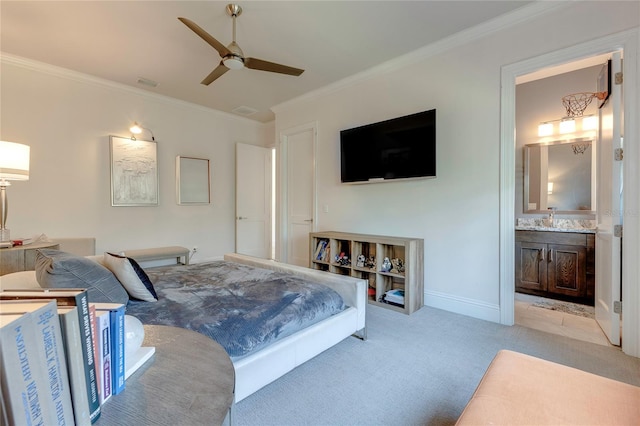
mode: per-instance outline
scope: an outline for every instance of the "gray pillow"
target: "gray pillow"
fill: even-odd
[[[46,288],[87,288],[88,302],[101,302],[126,304],[129,299],[128,294],[114,275],[106,268],[93,260],[58,250],[46,249],[38,249],[36,253],[36,260],[35,264],[36,278],[41,287]]]

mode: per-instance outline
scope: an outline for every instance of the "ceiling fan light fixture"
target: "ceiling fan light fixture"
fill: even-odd
[[[226,67],[232,70],[238,70],[244,68],[244,62],[241,57],[233,56],[228,56],[223,59],[223,62]]]

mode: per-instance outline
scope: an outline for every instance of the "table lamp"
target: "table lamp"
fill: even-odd
[[[6,222],[8,211],[8,203],[6,193],[6,187],[10,185],[10,180],[29,180],[29,174],[30,147],[26,145],[12,142],[0,141],[0,242],[6,242],[10,241],[10,233],[6,226]]]

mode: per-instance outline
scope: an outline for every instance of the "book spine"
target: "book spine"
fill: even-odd
[[[22,314],[21,318],[17,319],[0,329],[0,358],[2,370],[1,385],[3,394],[4,408],[10,425],[46,424],[50,421],[46,414],[52,407],[45,396],[46,388],[46,374],[41,360],[43,355],[36,332],[34,324],[29,314]]]
[[[41,340],[44,353],[44,363],[50,396],[53,403],[54,411],[54,420],[57,425],[74,425],[70,388],[68,380],[68,376],[59,319],[57,311],[57,305],[55,301],[52,301],[44,307],[33,312],[31,317],[35,322],[37,333]]]
[[[112,331],[111,335],[112,339],[112,368],[113,382],[112,391],[115,396],[125,389],[125,359],[124,336],[124,321],[125,311],[124,306],[111,310],[111,323]]]
[[[83,358],[85,365],[85,379],[89,404],[89,408],[91,423],[95,423],[100,416],[100,403],[97,383],[94,346],[93,345],[93,335],[90,318],[89,305],[86,290],[76,296],[76,305],[78,309],[78,317],[82,334],[82,346]]]
[[[91,422],[89,410],[89,401],[85,379],[86,375],[86,366],[83,359],[82,350],[82,337],[77,312],[78,307],[70,307],[67,311],[61,310],[58,311],[61,325],[66,357],[74,416],[75,426],[89,426]]]
[[[112,395],[119,394],[125,387],[125,351],[124,344],[125,332],[124,328],[125,318],[125,305],[114,303],[92,303],[91,306],[94,306],[97,311],[102,311],[109,312],[110,317],[111,355],[112,389]]]
[[[100,401],[103,405],[112,395],[111,360],[110,313],[104,311],[102,312],[96,312],[96,319],[98,326],[98,346],[99,358],[98,358],[100,370],[100,382],[101,386],[100,391]]]

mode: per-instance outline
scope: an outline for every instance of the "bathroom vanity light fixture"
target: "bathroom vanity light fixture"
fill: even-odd
[[[577,129],[576,119],[571,117],[566,117],[561,119],[542,122],[538,125],[538,136],[540,137],[553,136],[556,132],[556,123],[558,124],[557,132],[560,134],[574,133]],[[581,117],[581,131],[590,131],[598,129],[598,117],[594,114]]]
[[[149,129],[145,127],[140,126],[137,122],[134,122],[130,129],[129,129],[132,134],[131,136],[131,140],[136,140],[135,134],[136,135],[137,135],[141,134],[143,130],[147,130],[151,135],[152,141],[155,141],[155,138],[153,132]]]

